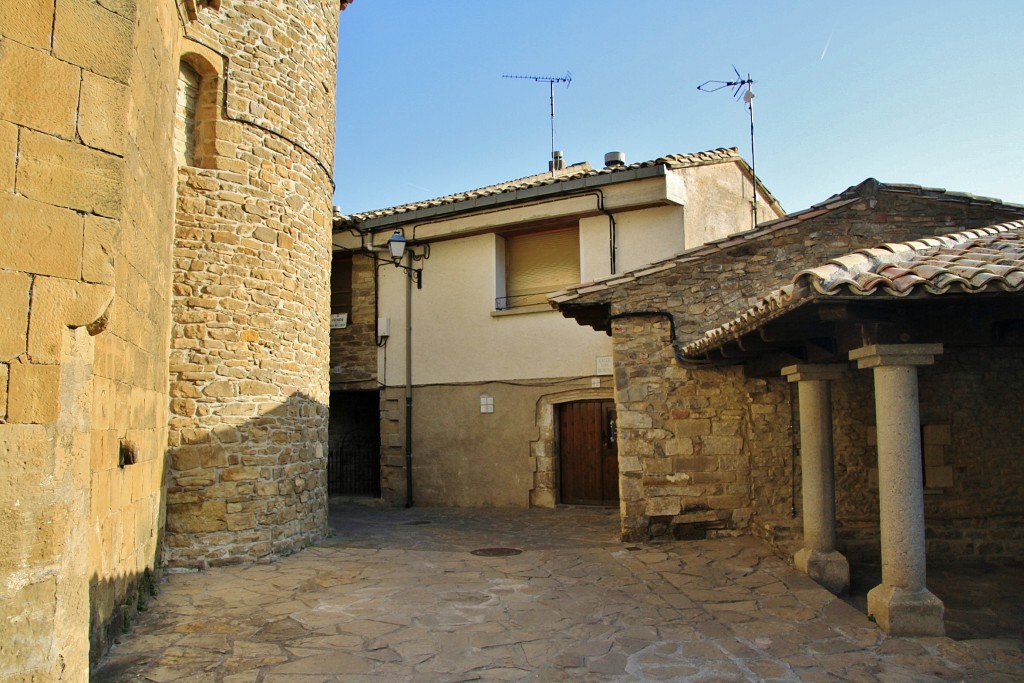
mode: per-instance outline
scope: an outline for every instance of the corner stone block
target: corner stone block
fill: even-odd
[[[75,212],[19,196],[0,193],[0,241],[3,245],[0,255],[0,268],[76,280],[81,277],[82,263],[81,258],[83,234],[83,219]]]
[[[621,411],[618,417],[619,423],[618,425],[619,429],[643,429],[652,427],[652,418],[645,413],[636,411]]]
[[[681,505],[679,497],[673,496],[668,497],[659,497],[651,498],[646,501],[645,514],[650,517],[659,516],[671,516],[678,515],[681,510]]]
[[[94,285],[60,279],[40,277],[36,279],[33,294],[28,345],[29,357],[36,363],[57,363],[60,357],[63,328],[89,327],[91,333],[97,333],[105,327],[105,316],[114,298],[114,288],[104,285]]]
[[[0,271],[0,320],[5,321],[0,328],[0,362],[7,362],[24,353],[27,349],[29,302],[29,295],[31,284],[31,277],[21,273]]]
[[[4,84],[0,92],[0,118],[47,133],[68,138],[74,137],[77,114],[81,73],[77,67],[54,58],[38,50],[23,46],[11,40],[3,40],[0,44],[0,83]],[[22,13],[20,8],[9,14],[3,12],[4,20]]]
[[[75,143],[24,130],[22,136],[19,158],[17,181],[19,191],[31,198],[45,203],[114,218],[119,216],[122,204],[122,182],[123,160],[119,157]]]
[[[130,75],[134,38],[134,26],[133,22],[108,10],[98,3],[87,0],[57,0],[53,39],[55,55],[61,59],[122,83],[127,83]]]

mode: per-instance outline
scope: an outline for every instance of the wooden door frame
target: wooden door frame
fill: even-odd
[[[530,507],[553,508],[558,505],[559,486],[556,432],[557,414],[556,405],[582,400],[607,399],[615,400],[612,386],[604,387],[577,389],[539,396],[537,401],[535,418],[539,437],[530,443],[530,454],[534,462],[534,485],[530,493]]]
[[[619,469],[617,440],[615,435],[607,433],[609,427],[615,428],[615,419],[606,424],[610,412],[616,415],[617,407],[613,399],[605,398],[587,398],[559,403],[556,418],[556,448],[557,456],[556,475],[557,499],[559,504],[604,507],[619,506]],[[562,433],[567,419],[576,423],[571,434]],[[579,476],[567,481],[564,477],[567,467],[571,467]],[[566,459],[566,449],[569,443],[576,443],[569,451],[583,458]],[[594,469],[590,476],[578,467],[587,468],[587,463]],[[567,487],[577,495],[566,501]],[[565,410],[571,407],[575,417],[568,416]],[[612,497],[605,497],[609,490],[613,492]],[[614,465],[614,472],[608,471]],[[577,421],[582,417],[582,423]]]

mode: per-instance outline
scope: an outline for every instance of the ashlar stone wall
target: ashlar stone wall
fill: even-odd
[[[0,681],[87,680],[90,666],[148,597],[160,568],[168,443],[204,446],[225,441],[224,469],[236,468],[208,493],[220,496],[222,530],[207,536],[216,556],[247,529],[250,499],[231,488],[268,483],[274,487],[271,551],[288,550],[321,533],[325,522],[318,448],[325,441],[327,362],[326,282],[338,1],[221,3],[217,0],[50,0],[29,3],[0,0],[0,320],[0,602]],[[181,55],[194,59],[205,83],[197,98],[198,167],[178,173],[173,147],[176,91]],[[168,356],[172,330],[172,262],[174,275],[174,404],[170,401]],[[178,556],[196,566],[201,552],[178,536]],[[190,466],[191,482],[172,479],[168,486],[200,491],[201,472]],[[184,217],[175,247],[175,195],[179,180],[183,190],[176,215]],[[168,405],[175,411],[168,430]]]
[[[172,55],[178,20],[174,2],[103,2],[76,0],[26,3],[0,0],[0,243],[0,468],[0,680],[86,680],[91,649],[95,657],[136,608],[139,587],[154,570],[162,520],[162,481],[166,441],[167,369],[173,182],[168,135],[173,112]]]

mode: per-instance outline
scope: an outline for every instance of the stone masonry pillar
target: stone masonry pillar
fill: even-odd
[[[917,373],[916,366],[933,364],[935,355],[942,353],[942,344],[866,346],[850,352],[850,358],[857,361],[860,369],[873,368],[874,374],[877,430],[882,567],[882,583],[868,593],[868,611],[889,635],[910,636],[944,635],[943,603],[926,588],[926,556],[922,459]]]
[[[848,367],[844,365],[824,365],[802,364],[785,367],[781,372],[789,381],[798,383],[800,427],[804,545],[794,556],[795,566],[834,594],[845,594],[849,589],[850,575],[848,559],[836,550],[834,465],[832,432],[831,381],[839,378]]]

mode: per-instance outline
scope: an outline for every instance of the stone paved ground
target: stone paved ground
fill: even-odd
[[[648,545],[619,543],[616,512],[590,509],[508,510],[373,509],[347,506],[331,513],[336,535],[326,543],[269,564],[172,575],[146,613],[94,673],[92,681],[316,683],[322,681],[886,681],[1024,680],[1024,651],[1018,638],[955,641],[947,638],[886,638],[864,615],[799,574],[751,537]],[[522,554],[502,557],[477,556],[471,550],[512,547]]]

